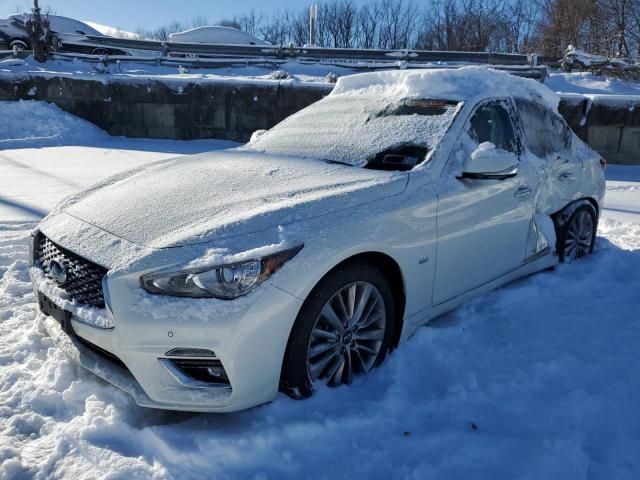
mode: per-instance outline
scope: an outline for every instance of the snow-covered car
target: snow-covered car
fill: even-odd
[[[0,18],[0,50],[9,49],[24,50],[30,48],[29,40],[23,22],[15,18],[17,16],[11,16],[7,18]]]
[[[202,26],[182,32],[173,33],[169,35],[170,42],[193,43],[225,44],[242,45],[270,45],[269,43],[241,30],[232,27],[216,26]]]
[[[46,15],[51,31],[59,35],[73,35],[79,45],[64,50],[71,51],[75,51],[79,53],[96,54],[123,54],[124,52],[118,49],[111,48],[101,45],[82,45],[82,42],[78,40],[78,37],[87,35],[104,37],[104,35],[97,30],[83,22],[73,19],[65,17],[53,15]],[[0,19],[0,47],[3,43],[10,49],[15,49],[20,50],[31,49],[30,41],[26,29],[26,22],[32,18],[32,14],[27,13],[13,15],[5,19]]]
[[[340,78],[332,93],[239,148],[163,161],[112,177],[62,202],[33,232],[31,274],[42,314],[38,317],[58,345],[96,374],[131,394],[140,405],[166,409],[221,412],[239,410],[273,400],[280,389],[294,397],[307,397],[322,385],[339,386],[377,367],[393,348],[430,320],[468,300],[515,279],[591,253],[605,190],[604,161],[575,135],[557,112],[558,97],[540,83],[479,67],[475,68],[369,73]]]

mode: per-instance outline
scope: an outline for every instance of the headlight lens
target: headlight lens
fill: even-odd
[[[140,284],[148,293],[183,297],[233,299],[245,295],[265,280],[276,271],[287,261],[292,258],[302,249],[303,244],[290,249],[258,259],[200,269],[191,269],[178,272],[170,272],[156,273],[145,275],[140,278]]]

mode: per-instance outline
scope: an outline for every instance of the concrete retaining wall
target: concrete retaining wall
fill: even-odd
[[[191,139],[216,138],[238,141],[247,141],[255,130],[269,128],[288,116],[328,94],[334,85],[315,83],[305,84],[277,81],[200,80],[196,83],[185,80],[119,80],[115,77],[105,82],[86,78],[0,75],[0,100],[36,99],[52,102],[64,109],[99,126],[111,134],[132,137]],[[624,97],[604,95],[588,96],[563,95],[560,110],[577,134],[612,163],[640,164],[640,107],[640,97]]]
[[[212,138],[247,141],[255,130],[269,128],[293,113],[318,100],[331,91],[333,85],[314,84],[303,88],[286,81],[227,82],[221,81],[161,81],[145,80],[138,82],[112,80],[108,82],[75,78],[34,76],[24,77],[0,78],[0,100],[34,99],[51,102],[71,113],[92,122],[111,134],[132,137],[165,138],[186,140]]]
[[[560,111],[577,134],[611,163],[640,165],[640,96],[591,95],[587,96],[571,94],[562,95]]]

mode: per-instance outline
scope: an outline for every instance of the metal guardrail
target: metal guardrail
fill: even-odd
[[[251,66],[269,68],[276,70],[292,59],[282,58],[260,57],[231,57],[227,56],[213,57],[187,57],[178,57],[118,55],[105,56],[77,53],[55,52],[52,59],[63,61],[70,61],[81,60],[88,63],[113,65],[127,63],[133,63],[177,68],[182,67],[192,71],[202,68],[226,68]],[[347,60],[324,60],[322,64],[346,68],[355,71],[368,71],[398,69],[450,68],[468,66],[468,63],[461,62],[445,64],[414,62],[405,62],[398,60],[361,63]],[[548,73],[548,69],[543,66],[513,65],[503,65],[491,64],[492,68],[508,72],[517,76],[534,79],[543,82]],[[16,58],[13,51],[0,51],[0,60],[7,58]],[[17,58],[26,58],[31,54],[30,50],[18,52]],[[301,63],[317,62],[317,60],[305,58],[299,58],[295,60]]]
[[[60,50],[72,50],[89,46],[100,48],[111,48],[125,50],[143,50],[153,52],[160,52],[162,56],[196,56],[233,58],[260,57],[274,59],[295,59],[320,62],[328,60],[352,63],[364,61],[379,62],[394,62],[401,61],[427,63],[444,62],[489,64],[494,65],[537,65],[537,57],[524,54],[512,54],[492,52],[459,52],[408,50],[380,50],[310,47],[269,46],[255,45],[232,45],[166,42],[147,40],[138,40],[86,35],[63,34],[58,36],[57,43]]]
[[[355,71],[389,69],[441,68],[471,64],[490,65],[494,68],[504,70],[516,75],[543,81],[547,74],[546,68],[539,66],[539,59],[534,55],[496,53],[492,52],[463,52],[408,50],[379,50],[309,47],[183,43],[125,39],[111,37],[69,34],[60,34],[55,39],[57,47],[54,58],[60,60],[72,60],[79,59],[91,63],[138,63],[161,66],[182,67],[189,69],[255,66],[277,69],[285,62],[316,63],[348,68]],[[135,55],[93,55],[89,53],[96,48],[135,52]],[[0,59],[14,56],[14,52],[0,52]],[[25,58],[30,52],[18,52],[18,58]],[[148,56],[139,54],[149,52]]]

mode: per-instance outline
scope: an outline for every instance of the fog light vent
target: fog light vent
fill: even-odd
[[[226,372],[222,364],[218,359],[212,358],[194,358],[176,357],[175,355],[171,358],[158,358],[159,361],[179,383],[189,387],[198,388],[217,388],[230,389],[230,383]]]
[[[209,360],[189,359],[172,359],[171,362],[179,369],[191,377],[204,382],[229,383],[227,375],[220,361],[216,359]]]
[[[175,348],[165,353],[165,355],[169,357],[173,356],[182,357],[217,357],[213,351],[207,349],[193,348]]]

